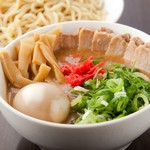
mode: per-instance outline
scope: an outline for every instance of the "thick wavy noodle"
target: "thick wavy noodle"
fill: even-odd
[[[103,0],[50,0],[0,0],[0,47],[7,45],[8,43],[17,37],[33,29],[46,25],[59,22],[75,20],[103,20],[106,15],[106,13],[103,7]]]

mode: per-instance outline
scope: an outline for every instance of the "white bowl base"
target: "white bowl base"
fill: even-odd
[[[118,150],[124,150],[131,145],[132,142],[126,145],[121,148],[117,149]],[[44,148],[39,146],[40,149],[43,150],[56,150],[54,149],[46,149]],[[62,148],[61,150],[63,150]],[[66,150],[65,148],[64,150]]]

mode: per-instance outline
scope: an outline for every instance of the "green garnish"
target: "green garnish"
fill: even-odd
[[[73,90],[74,93],[78,95],[77,98],[72,101],[72,107],[74,112],[76,112],[80,113],[80,117],[75,121],[75,124],[86,124],[97,123],[111,120],[123,117],[137,111],[142,108],[148,105],[150,101],[150,83],[146,76],[145,75],[141,73],[139,74],[137,70],[133,68],[129,69],[124,66],[118,64],[114,64],[105,68],[105,76],[100,78],[95,78],[85,81],[82,87],[84,88],[84,93],[82,88],[81,92],[80,89],[79,91]]]

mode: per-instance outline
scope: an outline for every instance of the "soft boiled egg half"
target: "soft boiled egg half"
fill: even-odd
[[[70,109],[70,103],[68,98],[61,89],[56,86],[57,85],[46,83],[33,83],[35,84],[31,84],[24,87],[17,93],[12,102],[12,106],[17,110],[25,114],[35,118],[47,121],[60,123],[64,121],[67,117],[69,113]]]

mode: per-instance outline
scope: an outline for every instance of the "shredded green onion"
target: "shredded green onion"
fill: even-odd
[[[135,96],[133,100],[133,106],[132,104],[134,111],[137,111],[142,108],[148,105],[149,103],[149,101],[147,97],[143,94],[139,94],[135,95]]]
[[[96,74],[93,79],[88,79],[90,80],[85,81],[82,87],[75,87],[72,92],[78,96],[71,102],[71,108],[72,106],[74,112],[76,112],[80,115],[76,121],[75,120],[75,124],[86,124],[97,123],[107,121],[114,119],[120,118],[135,112],[139,110],[148,105],[149,105],[150,99],[150,83],[148,77],[142,73],[138,72],[136,69],[132,68],[126,68],[126,67],[119,64],[112,64],[105,68],[104,68],[106,73],[105,74],[102,78],[98,78]]]
[[[116,79],[109,79],[106,83],[106,85],[110,91],[114,92],[118,92],[122,90],[123,86],[123,84],[124,84],[122,79],[120,78]]]

